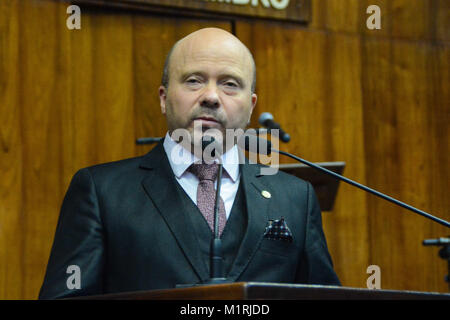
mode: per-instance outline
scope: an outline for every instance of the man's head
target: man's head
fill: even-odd
[[[251,114],[258,98],[254,92],[255,80],[255,66],[253,58],[250,52],[241,41],[227,31],[215,28],[206,28],[194,32],[177,42],[171,50],[166,61],[161,87],[159,89],[160,101],[162,113],[166,115],[169,132],[183,128],[188,130],[193,138],[194,124],[202,124],[203,131],[212,128],[218,129],[225,138],[225,129],[245,129],[249,122]],[[220,142],[222,138],[214,136]],[[201,132],[197,135],[201,138]],[[195,145],[199,141],[193,141]]]

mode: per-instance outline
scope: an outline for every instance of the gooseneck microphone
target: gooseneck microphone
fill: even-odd
[[[290,135],[283,131],[280,124],[274,121],[274,118],[272,114],[268,112],[263,112],[260,116],[258,120],[259,123],[264,127],[268,129],[278,129],[279,131],[279,136],[280,140],[286,143],[290,141]]]
[[[205,151],[210,145],[214,148],[211,151],[211,155],[207,155],[219,160],[216,189],[214,211],[214,235],[210,245],[210,278],[202,284],[219,284],[228,282],[223,273],[223,266],[222,243],[219,234],[219,210],[220,196],[221,184],[223,169],[223,165],[220,158],[221,154],[221,146],[218,146],[214,138],[210,136],[203,136],[202,141],[203,158],[206,156]]]
[[[262,153],[268,155],[272,152],[275,152],[284,155],[334,177],[334,178],[338,179],[363,190],[411,211],[422,216],[447,227],[450,228],[450,223],[444,220],[434,216],[424,211],[418,209],[405,203],[359,183],[338,174],[320,166],[303,159],[287,152],[274,149],[272,149],[270,141],[249,134],[244,135],[243,147],[248,151]],[[265,144],[267,148],[262,148],[260,147]],[[242,148],[242,141],[240,144]]]
[[[152,144],[157,143],[163,140],[165,138],[159,137],[143,137],[145,138],[140,138],[136,139],[136,144],[141,145],[148,144]]]
[[[445,276],[445,280],[448,284],[450,290],[450,236],[448,237],[443,237],[436,239],[425,239],[422,244],[425,246],[438,246],[442,248],[439,251],[439,256],[443,259],[447,261],[448,270],[448,274]]]

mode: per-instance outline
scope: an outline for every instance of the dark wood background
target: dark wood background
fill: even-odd
[[[62,200],[71,178],[77,169],[94,164],[144,154],[149,150],[149,146],[136,146],[134,142],[137,137],[164,135],[166,129],[165,120],[160,111],[157,93],[165,55],[176,40],[201,27],[217,26],[234,32],[254,53],[258,70],[257,91],[259,98],[252,122],[256,127],[258,114],[265,111],[272,112],[292,136],[292,141],[281,148],[315,162],[346,161],[344,175],[449,221],[450,141],[450,73],[450,2],[446,0],[312,0],[311,23],[305,25],[276,21],[245,19],[202,19],[127,10],[89,9],[82,7],[82,29],[70,31],[66,28],[67,4],[56,0],[1,0],[0,5],[0,262],[0,299],[35,299],[41,286]],[[342,183],[333,212],[323,212],[324,227],[337,272],[344,286],[366,287],[367,267],[374,264],[381,267],[381,288],[447,292],[443,278],[447,272],[445,261],[439,258],[437,248],[422,247],[421,240],[449,235],[448,229]],[[382,15],[382,30],[366,29],[366,7],[372,4],[380,5]]]

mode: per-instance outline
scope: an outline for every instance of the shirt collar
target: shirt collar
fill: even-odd
[[[178,143],[173,140],[167,132],[163,142],[163,146],[168,158],[171,167],[176,177],[180,178],[191,165],[195,162],[201,161],[197,157],[190,152],[184,148]],[[239,151],[237,145],[235,145],[220,157],[223,164],[223,167],[231,179],[235,182],[239,179]]]

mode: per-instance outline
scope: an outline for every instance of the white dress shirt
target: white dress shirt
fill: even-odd
[[[201,161],[197,157],[185,149],[171,138],[168,132],[164,139],[163,146],[169,160],[170,165],[177,181],[181,186],[193,202],[197,205],[197,191],[199,180],[195,175],[187,170],[194,162]],[[220,157],[223,164],[223,170],[220,195],[224,202],[225,209],[227,220],[230,214],[238,188],[240,179],[239,166],[239,152],[238,147],[235,145]],[[216,181],[214,185],[216,188]]]

